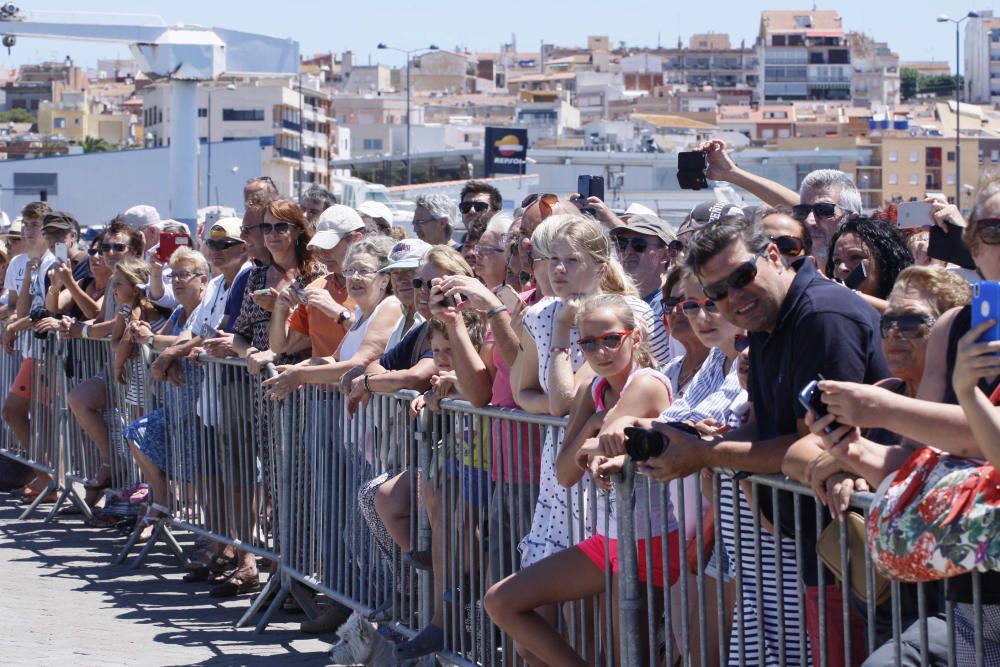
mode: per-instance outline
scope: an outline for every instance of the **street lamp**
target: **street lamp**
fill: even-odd
[[[941,23],[948,22],[955,23],[955,44],[956,62],[955,95],[956,148],[955,153],[955,187],[956,191],[955,204],[961,212],[961,197],[960,156],[960,105],[961,93],[960,70],[960,33],[959,29],[961,24],[968,19],[980,17],[976,11],[969,11],[964,17],[953,19],[944,14],[938,16],[936,20]]]
[[[406,62],[406,185],[412,184],[411,149],[411,96],[410,77],[411,55],[422,52],[439,50],[437,46],[432,44],[425,49],[406,50],[386,45],[385,43],[378,43],[377,48],[381,50],[391,50],[400,52],[405,54],[407,59]]]
[[[207,205],[211,207],[212,185],[212,117],[212,96],[215,89],[210,87],[208,91],[207,126],[207,142],[208,146],[207,161]],[[229,90],[235,90],[236,86],[230,82],[225,88]],[[216,198],[218,204],[218,196]]]

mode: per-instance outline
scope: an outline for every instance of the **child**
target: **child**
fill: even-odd
[[[125,369],[127,363],[134,353],[136,347],[124,335],[128,324],[136,319],[149,323],[154,331],[160,329],[165,319],[164,313],[147,299],[145,290],[150,278],[150,268],[147,262],[139,259],[127,257],[118,262],[112,276],[111,286],[118,308],[112,333],[112,344],[115,350],[114,367],[116,381],[120,384],[126,384]],[[138,404],[141,397],[140,378],[134,377],[129,385],[127,403]]]
[[[645,342],[645,334],[628,302],[619,294],[603,294],[590,297],[581,304],[576,315],[576,329],[581,337],[577,342],[596,377],[576,391],[561,451],[556,461],[558,481],[568,489],[579,481],[583,473],[576,461],[581,446],[622,421],[657,417],[673,401],[669,380],[655,369],[655,363]],[[600,516],[608,505],[603,498],[598,503],[597,534],[578,544],[556,553],[499,582],[488,591],[485,602],[490,617],[516,641],[522,654],[549,665],[582,665],[587,664],[537,609],[553,604],[589,598],[605,591],[605,551],[609,553],[613,582],[618,574],[615,518]],[[662,489],[649,492],[650,518],[654,585],[664,587],[662,565],[664,536],[657,534],[664,514]],[[646,580],[646,520],[636,517],[640,580]],[[670,530],[670,584],[676,580],[679,570],[675,530]],[[636,514],[648,506],[645,497],[636,497]],[[610,524],[610,534],[601,534]],[[617,608],[612,616],[617,623]]]

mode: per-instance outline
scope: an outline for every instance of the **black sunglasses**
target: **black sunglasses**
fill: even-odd
[[[474,209],[477,213],[481,213],[485,211],[489,208],[489,204],[481,201],[464,201],[459,204],[459,209],[462,214],[467,214]]]
[[[977,221],[976,226],[975,238],[980,242],[987,245],[1000,245],[1000,218],[985,218]]]
[[[427,281],[417,277],[412,279],[411,284],[414,289],[419,290],[426,288],[427,290],[431,290],[431,283],[429,280]]]
[[[806,219],[812,212],[815,218],[830,218],[835,217],[838,206],[836,204],[827,202],[823,202],[810,205],[802,204],[792,207],[794,217],[801,221]]]
[[[257,226],[261,231],[262,234],[266,235],[272,233],[272,231],[278,233],[283,233],[288,232],[291,227],[291,223],[285,222],[279,222],[275,223],[262,223]]]
[[[805,246],[803,240],[796,237],[785,235],[786,236],[771,237],[771,241],[774,242],[778,249],[780,254],[791,257],[797,257],[804,254]]]
[[[210,249],[218,251],[223,249],[223,251],[235,246],[242,245],[243,241],[225,240],[205,240],[205,246]]]
[[[93,247],[88,249],[88,255],[92,257],[98,255],[102,253],[101,249],[98,247]]]
[[[881,333],[883,337],[888,337],[890,331],[895,329],[902,338],[912,338],[925,337],[937,319],[927,314],[912,313],[886,314],[881,317],[880,324]]]
[[[742,264],[721,281],[709,284],[703,284],[703,289],[705,296],[714,301],[720,301],[726,299],[730,289],[742,289],[754,281],[757,275],[756,262],[770,246],[766,246],[755,253],[754,257]]]
[[[624,253],[629,246],[630,246],[635,253],[640,254],[645,253],[650,246],[650,243],[645,239],[641,237],[636,237],[628,238],[620,236],[615,236],[614,240],[619,251]],[[662,244],[656,246],[662,248]]]
[[[128,247],[127,244],[121,243],[103,243],[99,246],[102,253],[106,253],[112,251],[118,252],[122,252],[126,251]]]
[[[674,239],[676,240],[671,241],[667,246],[670,251],[675,254],[682,252],[685,248],[684,242]]]

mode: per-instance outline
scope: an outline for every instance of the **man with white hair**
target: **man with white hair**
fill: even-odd
[[[843,222],[849,218],[860,213],[862,209],[861,196],[853,180],[846,173],[831,169],[819,169],[811,172],[804,178],[800,187],[800,203],[792,207],[795,217],[806,225],[813,239],[813,252],[819,267],[826,266],[830,240]]]
[[[417,200],[413,220],[413,228],[416,235],[419,239],[431,245],[457,245],[452,238],[452,232],[458,219],[458,208],[449,198],[441,194],[430,194],[421,196]]]

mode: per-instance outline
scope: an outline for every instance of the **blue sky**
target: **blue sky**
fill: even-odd
[[[727,32],[734,44],[754,42],[762,9],[799,9],[812,7],[809,1],[768,0],[765,5],[726,0],[700,4],[706,11],[684,11],[686,3],[657,0],[631,0],[556,2],[509,0],[502,2],[388,0],[307,2],[303,0],[220,2],[173,0],[169,2],[137,2],[133,0],[93,0],[85,6],[89,12],[149,13],[161,16],[169,24],[182,23],[222,27],[299,40],[302,53],[353,50],[356,63],[371,60],[395,66],[403,62],[403,54],[374,50],[379,41],[404,49],[422,48],[432,43],[444,48],[467,47],[471,50],[496,50],[515,33],[519,50],[536,50],[541,41],[563,45],[585,44],[587,34],[607,34],[613,41],[639,46],[671,45],[695,32]],[[817,4],[817,8],[839,10],[847,30],[861,30],[887,43],[906,60],[947,60],[954,65],[954,26],[934,21],[943,11],[957,14],[991,7],[959,7],[954,0],[912,0],[880,3],[869,0],[843,0],[836,4]],[[21,38],[9,56],[0,48],[0,64],[8,67],[71,55],[80,65],[93,65],[98,58],[130,57],[125,46]],[[84,3],[62,0],[26,0],[16,3],[26,12],[62,10]],[[97,22],[98,16],[82,16],[59,12],[33,15],[40,20]],[[150,21],[120,15],[107,22],[121,23]]]

